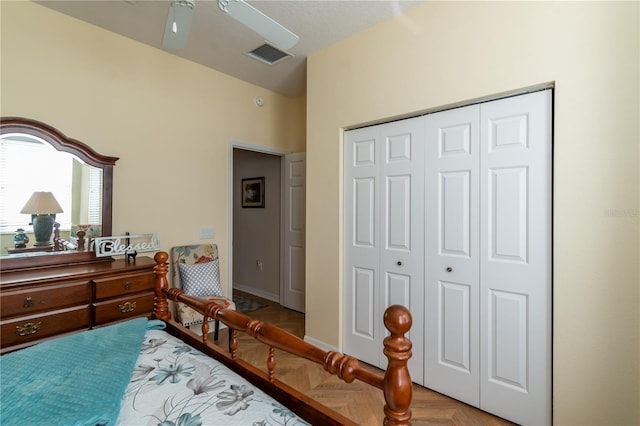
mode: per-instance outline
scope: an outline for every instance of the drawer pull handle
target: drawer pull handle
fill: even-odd
[[[28,308],[34,306],[34,303],[31,297],[27,297],[24,301],[23,306],[24,308]]]
[[[20,326],[21,325],[16,326],[16,333],[20,336],[26,336],[34,334],[38,332],[42,325],[42,322],[40,322],[34,323],[30,322]]]
[[[134,311],[136,308],[136,302],[125,302],[124,304],[120,304],[118,305],[120,313],[128,313]]]
[[[131,288],[131,284],[130,282],[126,282],[124,285],[124,289],[126,290],[130,290]]]

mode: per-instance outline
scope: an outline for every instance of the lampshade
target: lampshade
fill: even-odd
[[[38,215],[62,213],[63,210],[51,192],[34,192],[21,211],[21,213],[26,214]]]

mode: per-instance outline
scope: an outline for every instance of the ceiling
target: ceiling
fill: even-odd
[[[268,0],[247,2],[300,37],[299,43],[287,51],[293,56],[269,66],[245,54],[266,42],[262,37],[219,10],[215,0],[196,0],[187,48],[169,51],[173,54],[286,96],[296,96],[304,94],[306,89],[306,59],[308,55],[380,22],[401,14],[406,9],[415,5],[419,1],[379,0],[375,1],[355,0],[328,1],[306,0]],[[64,0],[43,0],[36,3],[151,46],[161,49],[164,29],[171,0]]]

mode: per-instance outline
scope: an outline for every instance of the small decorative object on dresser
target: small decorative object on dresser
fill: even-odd
[[[121,255],[127,255],[136,252],[147,252],[159,250],[160,246],[159,239],[157,234],[140,234],[134,235],[127,233],[123,236],[108,236],[95,238],[95,252],[98,257]]]
[[[18,228],[13,238],[14,245],[15,249],[26,248],[26,244],[30,241],[28,237],[22,228]]]

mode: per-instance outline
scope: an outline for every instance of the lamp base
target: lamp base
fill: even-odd
[[[53,225],[55,221],[55,215],[32,215],[32,221],[35,240],[34,246],[47,246],[52,245],[50,241],[53,230]]]

